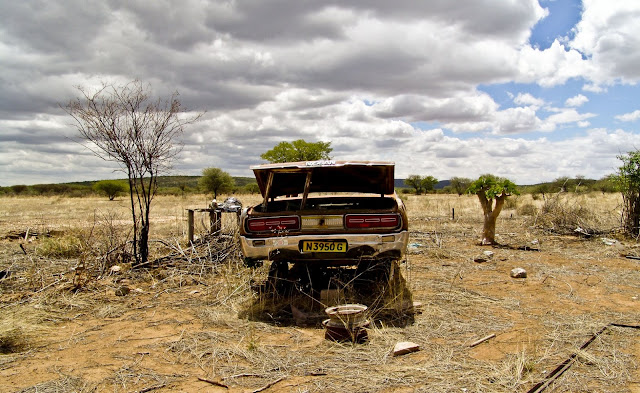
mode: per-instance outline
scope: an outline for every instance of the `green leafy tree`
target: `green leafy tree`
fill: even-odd
[[[235,185],[235,182],[232,176],[219,168],[205,168],[202,172],[202,176],[198,182],[199,186],[203,191],[213,193],[215,198],[216,200],[219,193],[232,191]]]
[[[99,181],[94,184],[93,189],[97,192],[104,194],[108,196],[109,200],[113,201],[118,194],[127,190],[125,185],[121,183],[123,182],[112,180],[102,180],[104,181]]]
[[[272,163],[278,163],[302,161],[331,160],[330,154],[333,149],[330,146],[331,142],[307,142],[301,139],[290,142],[281,142],[272,149],[262,154],[260,157]]]
[[[416,195],[419,195],[422,191],[422,186],[423,188],[422,181],[422,177],[418,175],[409,175],[404,181],[405,185],[407,185],[413,188],[414,188]]]
[[[422,188],[425,192],[429,192],[434,190],[435,185],[438,183],[438,179],[432,176],[424,176],[426,177],[422,178],[420,183]]]
[[[621,192],[619,181],[618,183],[616,175],[608,175],[598,180],[593,184],[592,188],[593,190],[602,192],[603,194],[606,193]]]
[[[466,191],[471,183],[471,179],[460,177],[454,177],[450,179],[450,186],[458,195],[459,196],[463,195]]]
[[[244,192],[250,194],[257,194],[261,192],[257,183],[248,183],[250,184],[246,184],[243,188]]]
[[[551,183],[551,187],[553,188],[553,192],[566,192],[570,191],[575,184],[576,182],[568,177],[567,176],[563,176],[556,179]]]
[[[620,188],[623,199],[622,222],[624,231],[630,236],[637,237],[640,233],[640,151],[636,150],[616,157],[622,161],[622,166],[619,167],[616,178]]]
[[[470,185],[467,192],[478,196],[484,215],[483,235],[482,244],[487,245],[496,244],[495,239],[495,233],[496,221],[504,205],[506,198],[512,195],[518,195],[519,193],[516,185],[508,179],[500,178],[490,174],[486,174],[481,176]]]

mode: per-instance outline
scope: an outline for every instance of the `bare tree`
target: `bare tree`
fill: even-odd
[[[177,93],[172,94],[170,98],[153,100],[149,95],[150,86],[144,86],[142,82],[135,80],[124,85],[104,84],[95,91],[91,92],[82,87],[77,87],[83,96],[70,101],[64,108],[75,120],[81,137],[86,142],[85,146],[97,156],[105,160],[117,162],[123,172],[127,174],[130,188],[130,199],[133,223],[133,253],[137,264],[146,262],[149,254],[148,244],[150,225],[149,219],[151,204],[157,190],[157,177],[168,170],[182,147],[177,140],[183,132],[183,127],[198,120],[202,113],[188,117],[181,115],[183,111]]]

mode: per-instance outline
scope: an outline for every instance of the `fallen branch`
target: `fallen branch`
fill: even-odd
[[[160,389],[166,386],[166,384],[159,384],[161,385],[156,385],[145,388],[141,390],[137,391],[137,393],[145,393],[153,390]]]
[[[215,386],[222,387],[226,389],[228,389],[230,388],[226,385],[219,382],[215,381],[200,377],[198,377],[198,380],[211,384]]]
[[[492,338],[496,337],[496,334],[491,334],[478,340],[469,345],[470,348],[474,347]]]
[[[265,376],[257,374],[243,373],[242,374],[238,374],[222,378],[223,380],[232,379],[243,377],[251,377],[264,378]]]
[[[252,393],[258,393],[268,389],[286,378],[282,377],[268,384],[263,387],[253,391]]]

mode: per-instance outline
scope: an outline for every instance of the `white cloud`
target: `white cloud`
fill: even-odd
[[[544,123],[541,128],[547,131],[551,131],[555,130],[560,126],[565,126],[573,124],[582,124],[581,127],[585,124],[584,122],[588,119],[596,116],[596,114],[590,113],[580,113],[574,109],[568,108],[564,108],[558,109],[554,109],[557,113],[551,115],[545,119],[544,118]]]
[[[628,122],[634,121],[640,118],[640,110],[635,110],[635,111],[621,115],[615,116],[616,119],[621,121]]]
[[[569,44],[571,48],[579,51],[589,58],[594,66],[587,76],[596,84],[610,84],[617,80],[629,83],[634,83],[640,80],[640,68],[636,65],[640,64],[640,11],[640,2],[633,0],[620,0],[613,2],[606,0],[583,0],[583,7],[582,20],[577,24],[575,37]]]
[[[571,107],[579,107],[589,101],[589,99],[585,96],[581,94],[579,94],[566,100],[565,105]]]
[[[533,182],[570,173],[571,165],[583,165],[579,173],[600,175],[605,169],[579,155],[574,145],[588,149],[588,137],[619,150],[637,140],[635,134],[620,130],[583,133],[593,117],[612,119],[613,114],[581,113],[576,109],[588,100],[567,83],[576,78],[586,91],[605,95],[614,84],[638,81],[640,51],[637,2],[584,0],[585,11],[572,42],[559,38],[544,51],[529,45],[531,30],[548,12],[536,0],[514,1],[474,0],[417,2],[412,0],[382,1],[206,1],[190,0],[176,7],[146,0],[97,2],[51,0],[36,6],[29,2],[6,2],[0,15],[0,141],[0,180],[4,184],[113,177],[113,165],[92,157],[78,145],[64,144],[75,131],[59,106],[77,94],[74,85],[96,87],[103,81],[121,83],[137,78],[151,83],[155,94],[163,96],[177,90],[187,109],[208,111],[202,121],[185,130],[183,155],[175,170],[182,174],[199,174],[203,167],[219,166],[235,175],[251,176],[247,166],[259,162],[259,155],[280,141],[298,139],[331,141],[337,158],[396,160],[399,176],[424,171],[442,178],[500,171],[520,182]],[[540,131],[554,131],[554,141],[535,139]],[[634,121],[635,112],[615,117],[621,121]],[[61,160],[66,164],[58,171],[45,169]],[[548,108],[551,103],[564,101],[567,108]],[[26,155],[32,158],[22,165],[11,163]],[[490,89],[504,84],[506,93]],[[602,163],[612,159],[602,154]]]
[[[547,87],[563,84],[569,79],[591,74],[593,66],[588,61],[583,59],[581,55],[578,51],[567,48],[556,39],[549,48],[542,50],[528,46],[524,46],[520,51],[517,64],[519,73],[516,78],[517,81],[525,83],[535,82],[542,86]]]
[[[541,107],[545,105],[545,100],[535,97],[529,93],[519,93],[514,99],[514,103],[519,105],[530,106],[535,109],[539,109]]]

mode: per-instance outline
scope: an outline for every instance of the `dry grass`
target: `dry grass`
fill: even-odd
[[[428,195],[405,197],[411,221],[410,253],[399,265],[394,284],[367,297],[350,285],[347,271],[336,272],[335,280],[344,283],[346,300],[371,303],[369,342],[357,345],[325,341],[321,328],[297,326],[289,305],[294,304],[308,313],[321,312],[324,306],[305,293],[286,298],[271,296],[260,291],[269,267],[247,268],[240,262],[232,220],[225,222],[225,236],[210,239],[201,233],[196,248],[184,245],[186,209],[206,205],[206,198],[160,197],[154,206],[153,238],[156,263],[142,269],[111,272],[102,268],[93,270],[81,287],[74,286],[78,261],[107,265],[97,258],[117,229],[126,227],[126,202],[88,199],[43,198],[46,209],[31,209],[36,198],[7,198],[2,210],[1,233],[24,232],[28,227],[39,233],[62,231],[51,238],[61,248],[65,236],[76,236],[84,246],[100,252],[73,257],[43,251],[45,238],[5,240],[0,256],[0,269],[13,272],[0,282],[0,342],[7,353],[0,356],[0,390],[73,392],[96,391],[199,391],[217,388],[197,378],[217,381],[233,391],[255,391],[276,382],[268,391],[299,392],[342,391],[399,392],[503,392],[526,391],[576,350],[595,332],[611,321],[637,324],[640,274],[633,261],[618,257],[636,250],[635,244],[620,240],[612,247],[595,238],[560,236],[540,225],[544,201],[522,196],[505,208],[497,224],[498,239],[504,247],[490,249],[495,255],[486,263],[473,262],[475,256],[488,249],[477,245],[481,232],[481,213],[476,197]],[[575,365],[550,387],[552,391],[630,391],[639,381],[638,330],[613,328],[578,355]],[[567,206],[583,206],[596,219],[590,227],[606,232],[615,221],[616,199],[587,196],[563,200]],[[392,357],[390,351],[399,340],[419,343],[422,351],[401,357]],[[530,271],[527,280],[510,279],[509,270],[517,265]],[[32,375],[35,362],[43,373],[39,380],[25,381],[24,375]],[[496,337],[470,349],[470,343],[493,332]],[[115,290],[125,285],[132,290],[127,296],[114,296]],[[518,250],[519,246],[535,244],[540,251]],[[407,303],[422,302],[415,315]],[[519,213],[524,205],[535,206],[524,214]],[[257,197],[239,197],[245,203]],[[17,246],[22,242],[27,255]]]

